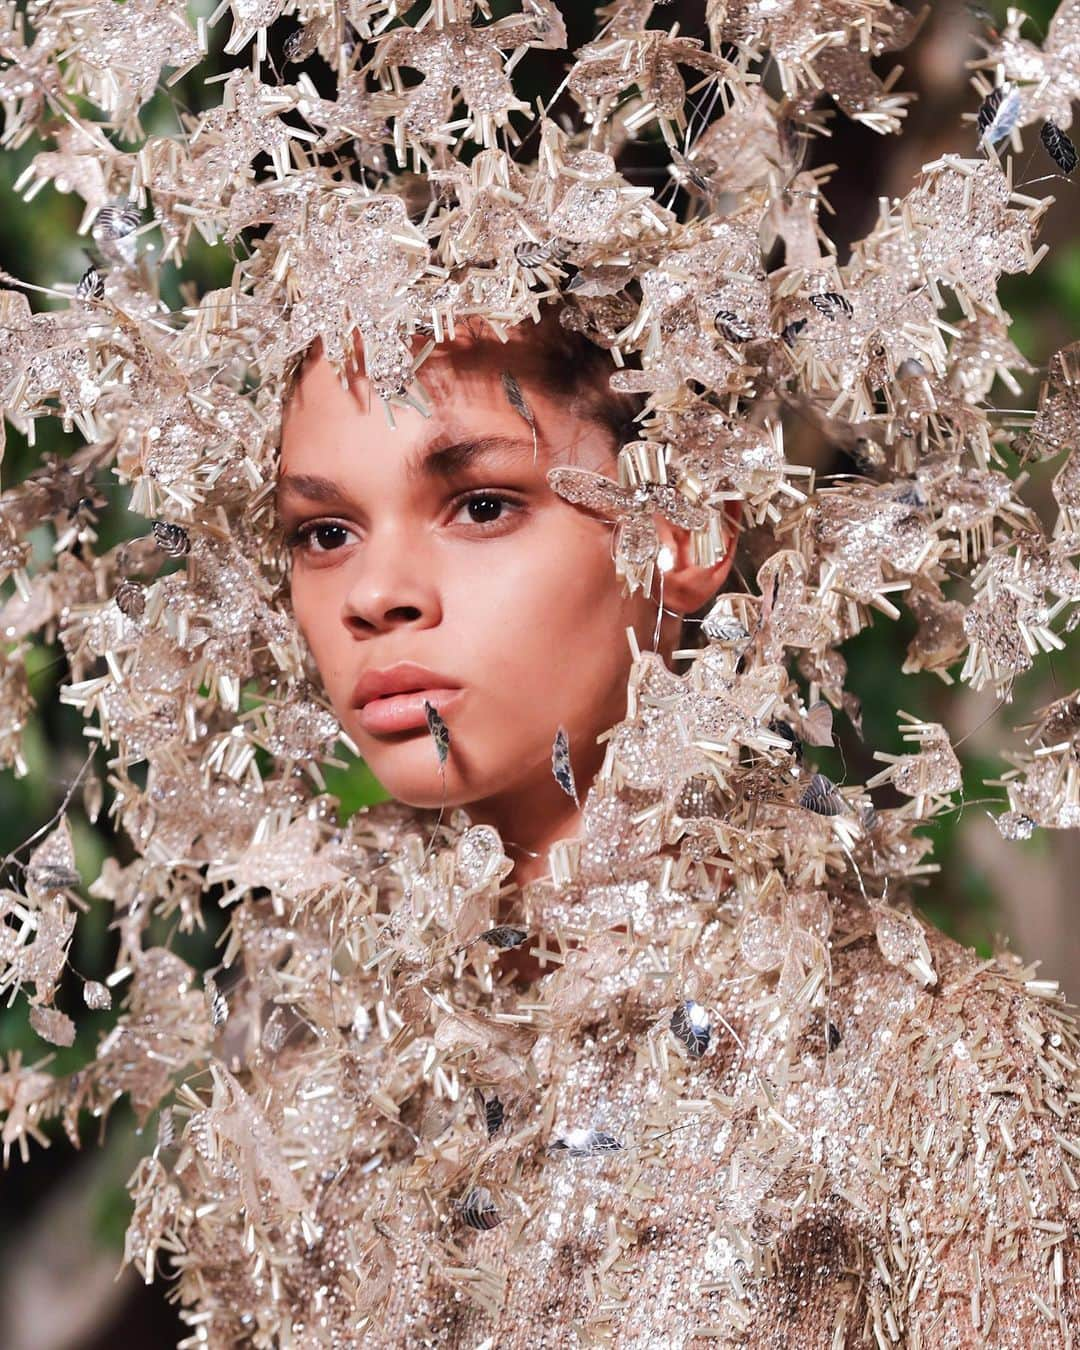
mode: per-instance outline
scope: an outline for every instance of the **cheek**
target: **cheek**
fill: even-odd
[[[624,628],[632,621],[632,605],[621,596],[622,582],[616,575],[610,550],[611,528],[595,522],[574,522],[571,527],[539,533],[506,565],[484,571],[468,605],[467,628],[487,655],[487,676],[493,692],[517,697],[550,695],[569,705],[603,695],[630,659]]]

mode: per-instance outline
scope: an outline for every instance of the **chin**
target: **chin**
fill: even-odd
[[[465,793],[457,794],[450,791],[449,784],[445,795],[441,785],[438,780],[432,785],[419,785],[409,784],[397,790],[392,784],[382,784],[395,800],[415,809],[438,809],[444,806],[448,809],[465,805],[472,799],[472,794]]]
[[[441,773],[434,743],[426,732],[403,735],[398,738],[376,738],[346,726],[362,758],[383,789],[400,803],[419,809],[465,807],[503,792],[522,780],[521,761],[509,762],[496,752],[490,756],[495,763],[478,764],[474,753],[464,752],[471,738],[463,737],[456,750],[452,739],[448,759]],[[496,748],[488,745],[489,754]]]
[[[464,781],[448,761],[444,783],[437,766],[420,768],[413,772],[402,772],[402,765],[392,766],[374,756],[365,761],[380,784],[395,800],[418,809],[465,808],[496,795],[516,780],[511,776],[485,778],[484,782]]]
[[[445,804],[447,808],[466,804],[483,794],[465,789],[447,763],[445,783],[437,765],[417,766],[411,771],[402,771],[402,765],[388,762],[392,757],[385,754],[385,746],[384,753],[364,756],[365,762],[383,789],[396,800],[418,809],[436,809]],[[429,745],[425,748],[435,760],[435,749]]]

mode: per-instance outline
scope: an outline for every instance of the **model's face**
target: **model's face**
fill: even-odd
[[[568,463],[613,477],[617,447],[608,431],[543,389],[526,339],[505,345],[461,339],[431,355],[420,370],[433,415],[394,407],[395,430],[362,375],[346,390],[321,354],[309,362],[284,413],[278,502],[291,547],[291,602],[336,713],[381,784],[391,795],[413,806],[438,806],[444,798],[437,753],[423,715],[426,696],[450,728],[450,748],[445,770],[445,802],[455,806],[497,797],[531,781],[551,780],[551,748],[558,726],[566,729],[579,782],[596,771],[604,755],[595,736],[623,718],[631,655],[625,629],[633,625],[642,647],[652,646],[656,607],[640,594],[624,599],[612,558],[612,525],[558,498],[546,484],[547,469]],[[358,707],[357,685],[363,675],[406,661],[424,666],[457,692],[406,695]],[[540,443],[536,461],[530,427],[506,399],[501,371],[511,369],[535,418]]]

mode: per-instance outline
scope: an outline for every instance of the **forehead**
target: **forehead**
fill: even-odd
[[[359,366],[344,385],[318,343],[309,351],[283,411],[281,456],[291,464],[341,449],[343,442],[379,445],[403,459],[431,446],[481,437],[525,438],[532,447],[534,425],[538,434],[538,462],[606,463],[612,452],[610,433],[596,422],[579,414],[573,400],[549,388],[545,375],[545,355],[525,325],[506,342],[462,332],[455,341],[436,346],[419,368],[416,394],[425,402],[428,417],[414,407],[394,403],[390,417],[364,375],[361,346],[356,347]]]
[[[550,381],[552,363],[541,324],[523,323],[509,330],[506,341],[501,341],[488,329],[460,328],[452,340],[443,341],[431,348],[418,367],[418,380],[423,389],[435,399],[445,398],[459,381],[498,386],[505,371],[512,373],[519,382],[534,384],[542,390]],[[342,379],[326,359],[321,338],[316,338],[305,352],[288,391],[287,408],[311,383],[331,379],[342,383]],[[372,401],[378,402],[366,378],[364,345],[360,332],[353,333],[353,364],[348,376],[348,384],[365,412]],[[411,340],[413,359],[421,358],[427,341],[418,335]]]
[[[372,389],[362,370],[354,374],[344,386],[337,372],[321,353],[306,363],[284,410],[282,428],[282,454],[291,455],[302,447],[356,434],[404,449],[431,438],[459,438],[471,434],[531,435],[527,420],[511,406],[499,369],[487,361],[461,359],[456,349],[434,351],[421,368],[419,383],[412,391],[428,415],[413,406],[396,403],[388,410]],[[539,409],[540,397],[530,392],[529,403]]]

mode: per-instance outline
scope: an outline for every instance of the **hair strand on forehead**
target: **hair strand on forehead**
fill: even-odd
[[[534,463],[538,453],[538,437],[535,419],[516,378],[510,370],[502,370],[501,375],[502,385],[508,401],[515,412],[519,414],[528,425],[532,434]]]

